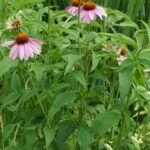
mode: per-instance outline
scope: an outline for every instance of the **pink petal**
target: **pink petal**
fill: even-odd
[[[68,12],[72,6],[68,6],[66,9]]]
[[[23,60],[24,56],[24,44],[20,44],[19,46],[18,44],[18,54],[20,59]]]
[[[91,20],[95,20],[96,18],[96,13],[92,10],[90,11],[89,12],[89,16]]]
[[[28,43],[25,45],[27,52],[28,50],[28,54],[30,57],[34,57],[33,51]]]
[[[12,40],[10,41],[5,42],[1,45],[4,47],[6,47],[14,44],[16,42]]]
[[[13,60],[17,57],[18,51],[18,45],[16,43],[11,49],[9,53],[9,58],[13,59]]]
[[[92,21],[91,20],[88,14],[86,14],[83,19],[84,22],[88,24]]]
[[[27,43],[31,43],[35,48],[36,46],[36,49],[40,49],[41,51],[41,45],[37,44],[38,43],[32,40],[28,40],[30,41]]]
[[[38,44],[38,45],[42,45],[43,43],[43,42],[37,39],[29,38],[29,41],[32,41]]]
[[[87,16],[88,11],[84,10],[83,9],[80,13],[80,19],[83,19],[86,14]]]
[[[65,9],[70,13],[75,16],[78,14],[78,7],[74,6],[70,6]]]
[[[29,53],[26,45],[28,44],[24,44],[24,60],[28,60],[29,58]]]
[[[34,45],[30,42],[29,41],[28,45],[32,51],[36,54],[40,54],[41,53],[41,49],[39,49]]]
[[[103,16],[107,17],[107,13],[105,11],[102,7],[97,6],[94,10],[94,11],[102,20],[102,16]]]

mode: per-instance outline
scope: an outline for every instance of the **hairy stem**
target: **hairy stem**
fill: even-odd
[[[42,103],[40,99],[39,94],[33,79],[31,72],[30,72],[28,64],[27,64],[29,76],[31,83],[35,91],[36,96],[39,104],[43,113],[46,119],[46,112]]]

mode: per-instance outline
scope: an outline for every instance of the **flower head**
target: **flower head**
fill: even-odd
[[[146,73],[150,73],[150,68],[146,69],[143,71]]]
[[[98,15],[102,20],[103,18],[101,17],[105,16],[103,17],[107,17],[107,14],[105,10],[103,10],[105,9],[99,6],[95,5],[95,3],[88,1],[89,2],[85,2],[81,8],[80,17],[80,19],[84,20],[82,21],[88,24],[93,20],[97,20],[96,19]]]
[[[77,16],[78,14],[78,10],[79,4],[81,7],[82,3],[82,0],[72,0],[72,4],[65,9],[74,16]]]
[[[126,54],[126,49],[125,48],[121,48],[121,50],[119,52],[120,54],[118,58],[117,59],[119,65],[121,65],[122,62],[126,59],[127,59]]]
[[[7,20],[6,24],[6,28],[12,30],[12,29],[16,29],[20,27],[21,23],[21,17],[19,13],[17,14],[14,16],[13,16]]]
[[[111,51],[114,52],[117,57],[117,61],[120,66],[122,62],[126,59],[127,59],[127,52],[125,48],[120,46],[108,45],[104,45],[104,48],[103,46],[102,51],[111,52]]]
[[[5,42],[4,42],[2,46],[5,47],[10,46],[8,45],[13,45],[13,46],[10,51],[9,56],[11,59],[15,59],[17,56],[22,60],[28,60],[30,56],[31,57],[34,57],[34,54],[40,54],[41,52],[41,47],[42,43],[41,41],[37,39],[29,38],[26,34],[22,33],[19,33],[16,37],[16,39],[14,40],[9,41]]]

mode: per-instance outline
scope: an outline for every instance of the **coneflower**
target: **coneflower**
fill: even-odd
[[[19,12],[17,15],[16,13],[16,15],[9,18],[6,22],[6,28],[12,30],[13,29],[17,29],[21,26],[21,22],[22,20]]]
[[[13,45],[13,46],[10,51],[9,56],[11,59],[15,59],[17,56],[22,60],[28,60],[30,56],[31,57],[34,57],[34,54],[40,54],[41,52],[41,47],[42,43],[41,41],[37,39],[29,38],[26,34],[22,33],[19,33],[16,37],[16,39],[14,40],[8,41],[2,44],[4,45],[1,46],[6,47],[12,45]]]
[[[74,16],[77,16],[78,15],[78,11],[79,3],[80,1],[80,6],[82,6],[82,0],[72,0],[72,4],[65,9]]]
[[[103,7],[101,7],[97,5],[95,5],[95,3],[88,1],[89,2],[85,2],[83,5],[82,7],[81,5],[80,15],[80,19],[84,21],[83,22],[87,23],[88,25],[92,20],[96,20],[98,15],[102,20],[104,18],[102,17],[107,17],[107,14]]]

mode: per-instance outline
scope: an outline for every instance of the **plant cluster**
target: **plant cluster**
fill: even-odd
[[[102,7],[92,1],[78,0],[73,0],[65,10],[60,10],[52,5],[51,1],[39,0],[28,0],[24,1],[16,0],[2,0],[0,3],[2,14],[0,25],[0,149],[9,150],[95,150],[143,150],[148,150],[150,146],[150,67],[150,25],[146,22],[142,20],[135,22],[131,17],[120,11]]]

